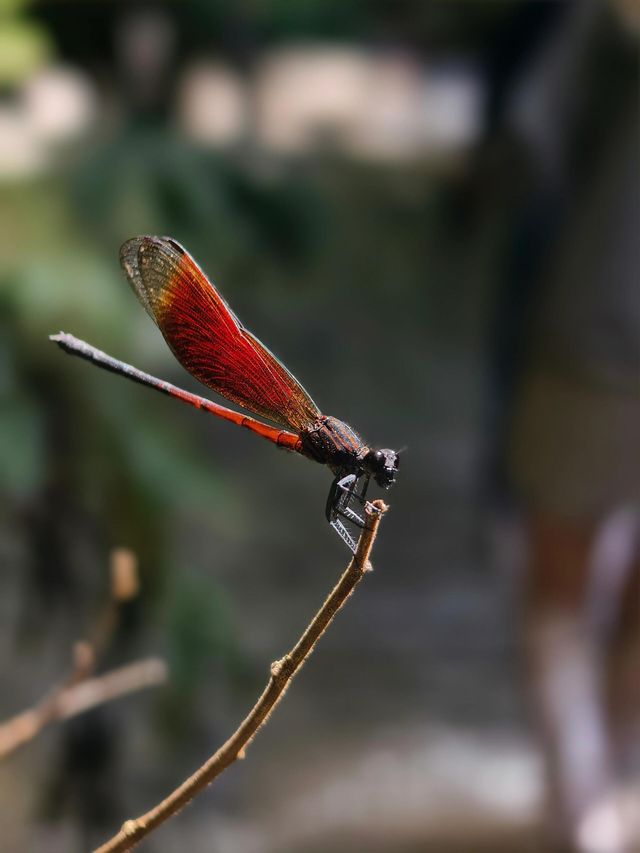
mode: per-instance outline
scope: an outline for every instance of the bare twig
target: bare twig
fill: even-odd
[[[121,614],[120,609],[122,605],[136,597],[139,592],[139,582],[137,560],[135,553],[128,548],[119,547],[112,549],[110,554],[109,567],[109,596],[104,605],[102,611],[95,620],[86,643],[93,652],[93,666],[110,644],[116,631]],[[92,673],[87,671],[85,677]]]
[[[78,715],[94,707],[114,700],[132,692],[166,683],[168,675],[166,663],[162,659],[151,657],[128,664],[110,671],[102,675],[87,679],[69,690],[63,691],[58,700],[58,718],[62,720]]]
[[[113,700],[129,693],[166,682],[167,678],[167,670],[164,662],[156,658],[150,658],[129,664],[100,676],[89,678],[58,688],[50,696],[34,707],[22,712],[0,725],[0,760],[28,741],[32,739],[51,723],[64,720],[82,713],[96,706]]]
[[[0,724],[0,760],[33,738],[49,724],[72,716],[88,708],[126,692],[166,681],[166,671],[160,672],[160,662],[155,660],[140,662],[113,672],[105,676],[88,681],[96,666],[99,657],[109,644],[117,627],[120,605],[136,596],[139,590],[136,558],[133,552],[125,548],[116,548],[110,554],[110,589],[109,596],[93,625],[88,638],[75,642],[72,652],[72,667],[67,677],[35,705]],[[138,686],[130,680],[134,675],[142,679]],[[80,686],[84,689],[76,690]]]
[[[317,642],[366,572],[371,570],[369,557],[380,520],[387,507],[381,500],[365,507],[367,525],[361,535],[355,555],[338,582],[291,651],[282,658],[272,663],[267,686],[253,708],[234,733],[194,774],[155,807],[138,818],[126,821],[116,835],[97,849],[94,853],[116,853],[129,850],[147,835],[187,804],[238,758],[243,757],[246,748],[282,697],[292,679],[313,650]]]

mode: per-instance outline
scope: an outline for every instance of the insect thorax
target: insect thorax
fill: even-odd
[[[362,458],[366,455],[368,448],[350,426],[334,417],[322,416],[312,427],[301,434],[303,453],[310,458],[322,464],[326,464],[336,471],[356,471],[360,469]]]

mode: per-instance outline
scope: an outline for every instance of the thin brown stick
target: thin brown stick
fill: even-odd
[[[366,572],[371,570],[369,557],[380,520],[387,507],[381,500],[365,506],[367,524],[360,537],[355,555],[340,579],[291,651],[271,665],[267,686],[253,708],[234,733],[197,771],[160,803],[138,818],[126,821],[118,833],[93,853],[116,853],[129,850],[148,834],[181,809],[237,759],[244,756],[245,749],[281,699],[292,679],[313,650],[317,642]]]
[[[110,557],[110,586],[109,595],[101,611],[98,615],[87,638],[74,643],[72,651],[72,667],[67,676],[36,704],[0,724],[0,760],[33,738],[49,724],[73,715],[60,711],[68,703],[73,704],[75,695],[91,696],[87,692],[75,694],[71,689],[86,682],[94,671],[99,658],[110,643],[118,624],[120,606],[138,595],[139,588],[136,556],[127,548],[117,548],[112,550]],[[137,688],[131,685],[122,692],[129,692]],[[89,684],[95,686],[101,679],[93,679]],[[144,677],[139,687],[148,686]],[[157,679],[157,661],[156,666],[156,677],[151,683],[160,683]],[[108,675],[104,677],[106,685],[110,684]],[[89,707],[100,702],[91,701]],[[110,674],[116,676],[120,670]],[[140,667],[143,663],[131,665]],[[160,680],[166,680],[166,675]]]
[[[22,745],[32,739],[47,726],[55,722],[64,720],[82,713],[96,706],[113,700],[129,693],[166,682],[167,678],[167,669],[164,662],[156,658],[148,658],[113,670],[103,675],[74,682],[58,688],[41,702],[35,706],[22,712],[0,725],[0,760]]]

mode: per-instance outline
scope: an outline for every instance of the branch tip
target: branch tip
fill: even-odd
[[[365,509],[365,513],[370,516],[380,516],[384,514],[388,511],[389,507],[382,499],[377,499],[371,502],[367,501]]]
[[[378,500],[366,505],[367,525],[362,531],[355,554],[335,586],[291,650],[280,659],[271,663],[269,681],[253,708],[226,742],[190,777],[158,804],[137,819],[127,821],[119,832],[97,849],[94,853],[117,853],[129,850],[139,841],[179,811],[236,760],[244,758],[246,748],[282,698],[290,682],[303,665],[324,633],[366,572],[372,570],[369,558],[379,524],[387,507],[383,501]]]

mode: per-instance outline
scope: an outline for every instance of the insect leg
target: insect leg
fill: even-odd
[[[350,497],[357,482],[357,478],[355,474],[350,474],[343,477],[339,474],[335,478],[331,486],[327,500],[326,507],[326,518],[330,522],[335,518],[338,513],[349,501]]]
[[[344,521],[350,522],[356,528],[365,528],[365,520],[350,506],[354,501],[364,506],[369,479],[367,475],[348,474],[342,477],[338,475],[331,486],[326,507],[326,516],[330,524],[351,550],[355,552],[356,542],[344,523]]]

